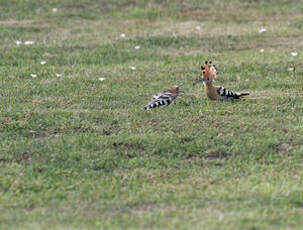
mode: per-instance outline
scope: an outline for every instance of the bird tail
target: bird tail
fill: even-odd
[[[240,93],[239,97],[240,95],[240,97],[249,95],[251,95],[247,92],[243,93]]]
[[[149,105],[144,106],[144,110],[148,110],[154,107],[152,106],[154,105],[147,104]]]

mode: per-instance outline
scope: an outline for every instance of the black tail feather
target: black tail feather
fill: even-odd
[[[248,92],[244,92],[246,93],[242,93],[241,92],[240,97],[250,95]]]

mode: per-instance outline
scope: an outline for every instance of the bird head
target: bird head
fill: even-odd
[[[204,82],[211,82],[216,78],[216,74],[217,70],[216,71],[215,65],[212,65],[212,62],[205,61],[204,67],[203,65],[201,66],[202,80]]]
[[[178,96],[180,92],[179,90],[179,86],[175,85],[176,86],[173,86],[169,89],[168,90],[169,92],[176,96]]]

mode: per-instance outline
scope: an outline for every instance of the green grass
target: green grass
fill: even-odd
[[[223,1],[174,0],[170,1],[67,0],[63,1],[30,0],[14,1],[0,0],[0,229],[240,229],[300,229],[303,224],[303,112],[302,17],[303,1],[247,1],[243,0]],[[245,100],[230,102],[215,102],[207,100],[202,84],[194,84],[199,75],[200,65],[206,60],[213,60],[218,67],[218,78],[215,83],[237,91],[248,91],[252,94]],[[142,110],[153,94],[183,82],[184,93],[171,106],[147,111]],[[36,44],[29,46],[14,44],[17,40],[33,40]],[[268,29],[259,35],[258,30],[263,27]],[[299,52],[297,56],[290,56],[293,51]],[[56,78],[56,73],[62,74],[61,78]],[[37,78],[32,78],[30,74],[37,74]],[[119,36],[125,32],[125,39]],[[294,65],[294,71],[287,70]],[[101,76],[105,81],[98,81]]]

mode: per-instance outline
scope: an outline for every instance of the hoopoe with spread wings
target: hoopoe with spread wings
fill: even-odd
[[[148,110],[153,108],[162,106],[167,105],[167,106],[171,104],[171,103],[179,94],[179,86],[174,86],[169,89],[161,93],[159,93],[153,96],[152,100],[143,108],[146,110]]]
[[[216,78],[216,71],[217,73],[215,66],[211,64],[213,63],[210,61],[211,62],[206,61],[204,66],[201,66],[202,78],[203,83],[205,87],[205,91],[208,98],[212,100],[222,100],[235,99],[239,99],[243,96],[249,95],[249,93],[240,93],[231,91],[221,86],[214,86],[213,83],[213,79]]]

